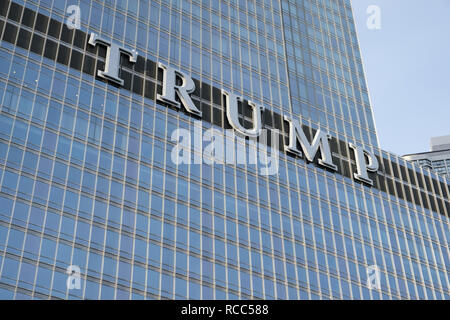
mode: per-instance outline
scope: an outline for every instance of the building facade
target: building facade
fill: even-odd
[[[449,299],[449,182],[443,177],[427,171],[379,148],[349,0],[123,1],[0,0],[0,299],[403,299]],[[276,156],[276,171],[261,173],[259,162],[251,162],[257,143],[243,136],[226,154],[232,161],[214,161],[219,153],[202,152],[212,132],[224,136],[240,127],[248,134],[260,115],[263,129],[280,134],[265,141]],[[287,152],[294,122],[309,141],[320,136],[315,150],[303,140],[298,153]],[[178,133],[192,133],[192,151],[184,162],[175,157]],[[120,67],[115,71],[114,56],[113,44],[121,47]],[[238,114],[231,113],[234,95],[243,96],[243,102],[235,105]],[[170,73],[177,90],[169,91]]]
[[[430,142],[431,147],[431,151],[413,154],[404,155],[403,158],[416,164],[419,166],[432,170],[439,174],[446,176],[448,178],[450,178],[450,136],[444,136],[432,138]]]

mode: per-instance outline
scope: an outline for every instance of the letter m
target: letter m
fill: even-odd
[[[333,164],[332,159],[329,142],[331,136],[318,129],[312,143],[309,142],[299,121],[288,117],[284,115],[284,120],[289,123],[289,144],[285,147],[286,151],[301,157],[302,153],[297,147],[297,143],[298,141],[307,160],[312,162],[320,148],[321,156],[318,162],[319,164],[332,170],[337,171],[337,166]]]

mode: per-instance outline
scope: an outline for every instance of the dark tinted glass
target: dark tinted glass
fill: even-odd
[[[75,50],[72,50],[72,53],[70,67],[77,69],[77,70],[81,70],[83,58],[83,55],[79,52]]]
[[[49,39],[47,39],[46,42],[44,54],[45,57],[52,60],[55,60],[56,57],[57,45],[55,42]]]
[[[28,50],[30,43],[31,37],[31,33],[28,31],[24,29],[20,29],[17,41],[17,45],[23,48]]]
[[[28,27],[33,28],[36,14],[35,12],[25,7],[22,19],[22,24]]]
[[[74,41],[74,45],[78,47],[79,48],[84,49],[84,48],[86,41],[86,34],[83,32],[79,30],[76,30],[75,32]]]
[[[15,43],[16,38],[18,29],[17,27],[9,23],[7,23],[5,29],[3,36],[3,40],[4,40],[11,43]]]
[[[61,45],[59,46],[57,62],[62,63],[60,64],[68,65],[70,56],[70,49],[67,47],[63,45]]]
[[[71,44],[72,42],[74,31],[67,28],[66,24],[63,24],[62,28],[61,39],[63,41],[67,43]]]
[[[37,54],[41,55],[43,50],[44,42],[44,38],[36,34],[34,34],[33,37],[31,44],[31,51]]]
[[[45,33],[47,32],[48,21],[49,21],[48,17],[45,16],[39,13],[38,14],[36,19],[35,30]]]
[[[0,15],[2,16],[6,16],[9,4],[9,0],[5,0],[3,1],[4,0],[0,1]]]
[[[22,14],[22,6],[19,5],[13,2],[12,1],[10,8],[8,16],[8,18],[14,21],[19,22]]]
[[[59,39],[61,30],[61,24],[60,22],[53,19],[51,19],[50,22],[48,33],[51,36],[55,38]]]

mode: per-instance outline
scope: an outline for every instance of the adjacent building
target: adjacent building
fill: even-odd
[[[0,299],[449,299],[450,184],[447,179],[379,148],[349,0],[171,0],[112,0],[106,1],[0,0]],[[221,143],[212,145],[216,138],[226,144],[226,152],[221,153]],[[270,161],[261,161],[261,154],[269,155]]]
[[[450,135],[447,136],[435,137],[431,139],[430,143],[431,147],[431,151],[419,153],[404,155],[403,158],[416,164],[419,166],[432,170],[450,179]]]

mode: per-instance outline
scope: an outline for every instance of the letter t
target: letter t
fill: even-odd
[[[93,46],[100,44],[106,47],[107,51],[104,71],[98,70],[98,76],[102,78],[106,79],[122,86],[124,85],[124,80],[119,77],[120,60],[121,54],[126,54],[129,58],[130,62],[135,63],[137,59],[137,52],[134,50],[130,50],[122,47],[112,42],[99,37],[96,33],[91,33],[89,40],[89,44]]]

